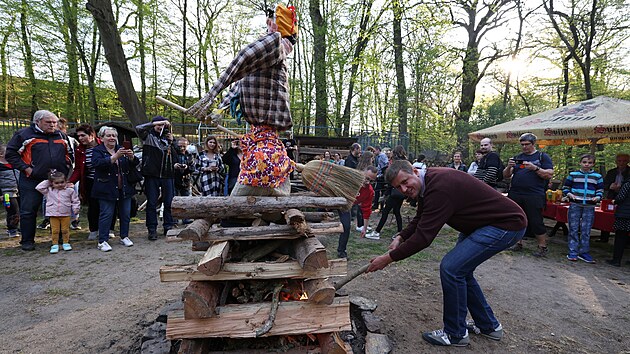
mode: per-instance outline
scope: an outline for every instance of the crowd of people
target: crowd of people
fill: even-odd
[[[162,224],[164,235],[179,222],[171,217],[172,196],[190,196],[195,178],[199,182],[197,187],[203,196],[227,196],[235,186],[239,173],[242,151],[237,139],[223,155],[217,137],[209,136],[205,139],[202,152],[198,153],[186,137],[173,138],[169,120],[158,115],[148,123],[137,126],[136,130],[143,143],[140,157],[135,153],[129,141],[121,142],[115,127],[103,126],[96,132],[92,126],[86,124],[75,127],[75,138],[67,135],[57,116],[50,111],[40,110],[35,113],[31,125],[18,131],[6,145],[0,145],[0,189],[3,195],[7,222],[7,238],[20,237],[21,248],[26,251],[35,249],[35,228],[50,229],[52,242],[50,253],[58,253],[60,249],[67,251],[72,249],[69,235],[70,229],[80,229],[79,221],[80,207],[87,208],[88,240],[95,241],[98,249],[105,252],[111,251],[110,238],[114,237],[114,228],[118,220],[120,244],[127,247],[134,246],[129,234],[130,218],[135,214],[137,186],[140,182],[146,198],[146,223],[148,240],[158,239],[158,205],[162,207]],[[37,226],[37,218],[40,208],[45,220]],[[192,220],[182,220],[183,225]]]

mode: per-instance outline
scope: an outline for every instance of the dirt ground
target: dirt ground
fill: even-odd
[[[561,233],[550,241],[551,253],[546,259],[536,259],[528,253],[503,252],[480,266],[475,274],[506,333],[501,343],[471,334],[471,345],[466,348],[437,348],[421,340],[420,332],[442,328],[442,299],[438,271],[440,259],[454,243],[457,234],[446,226],[430,248],[411,258],[378,272],[362,276],[344,288],[346,292],[376,300],[379,305],[375,313],[383,319],[384,332],[392,339],[395,353],[483,352],[495,353],[630,353],[630,265],[614,268],[603,263],[610,255],[612,245],[593,243],[593,254],[599,262],[593,265],[565,260],[566,243]],[[97,251],[95,241],[86,241],[87,230],[73,232],[71,238],[74,250],[54,255],[48,253],[50,241],[46,231],[38,231],[36,252],[22,252],[15,240],[0,240],[0,353],[118,353],[137,352],[145,327],[154,321],[163,305],[178,299],[184,287],[182,283],[160,283],[158,272],[160,266],[168,264],[190,264],[201,257],[201,253],[192,253],[188,243],[168,243],[162,238],[155,242],[148,241],[142,220],[132,223],[133,248],[125,248],[114,239],[112,252],[104,253]],[[350,257],[349,268],[353,269],[386,250],[389,236],[377,241],[356,238],[359,234],[353,231],[348,251]],[[324,240],[332,259],[336,246],[336,236]],[[391,222],[382,234],[391,235],[393,226]],[[375,213],[370,224],[375,225],[381,214]],[[406,205],[406,219],[414,212]],[[532,251],[534,241],[525,242]]]

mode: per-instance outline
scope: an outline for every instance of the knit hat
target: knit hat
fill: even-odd
[[[168,119],[162,116],[156,116],[152,118],[151,122],[153,123],[163,121],[168,121]]]

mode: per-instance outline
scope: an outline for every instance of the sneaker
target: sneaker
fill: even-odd
[[[576,255],[568,254],[567,257],[568,260],[571,261],[577,261],[577,259],[578,259]]]
[[[128,238],[130,237],[126,237],[120,240],[120,244],[121,244],[127,247],[130,247],[134,245],[132,241]]]
[[[59,252],[59,245],[52,245],[50,251],[51,254],[55,254]]]
[[[578,257],[577,258],[587,263],[593,264],[596,263],[596,262],[589,253],[585,253],[578,255]]]
[[[106,241],[102,243],[98,243],[97,249],[98,249],[104,252],[107,252],[112,250],[111,246],[109,245],[107,241]]]
[[[114,232],[114,230],[110,230],[109,233],[109,238],[115,238],[116,236]]]
[[[155,231],[149,231],[148,239],[152,241],[153,241],[157,240],[158,236],[157,237],[157,232]]]
[[[71,245],[69,243],[66,243],[62,244],[62,249],[65,251],[71,251],[72,249]]]
[[[474,320],[470,320],[466,321],[466,327],[468,331],[477,334],[479,334],[496,341],[500,341],[504,335],[501,323],[494,330],[482,330],[476,326]]]
[[[13,238],[21,236],[20,235],[19,231],[17,229],[15,230],[8,230],[7,233],[9,238]]]
[[[338,252],[338,258],[343,258],[347,259],[348,257],[346,252],[345,251],[343,252]]]
[[[88,236],[87,240],[94,241],[92,240],[97,240],[98,238],[98,231],[91,231]]]
[[[621,267],[621,262],[619,261],[617,261],[613,259],[609,260],[604,261],[609,265],[617,267]]]
[[[538,246],[538,247],[537,251],[533,252],[532,255],[536,257],[546,257],[546,256],[548,252],[548,247],[546,247]]]
[[[375,240],[380,240],[380,233],[374,231],[364,236],[367,238]]]
[[[469,345],[470,341],[469,340],[468,331],[465,336],[461,338],[452,337],[444,332],[442,329],[430,332],[426,332],[422,334],[423,339],[432,344],[442,346],[452,346],[461,347]]]
[[[71,222],[70,227],[71,230],[80,230],[82,229],[80,225],[79,224],[79,220],[75,220]]]
[[[517,252],[519,252],[523,250],[523,245],[521,243],[517,243],[507,249],[510,251]]]
[[[37,224],[37,229],[41,229],[45,230],[50,228],[50,221],[48,219],[44,219],[38,226]]]

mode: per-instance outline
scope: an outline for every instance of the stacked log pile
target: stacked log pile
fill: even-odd
[[[171,230],[167,236],[169,242],[191,241],[193,251],[205,251],[197,265],[164,266],[159,270],[162,282],[189,282],[182,295],[185,310],[168,315],[167,339],[183,339],[180,353],[206,352],[208,348],[202,338],[252,338],[276,336],[308,335],[319,342],[321,352],[351,353],[350,347],[337,339],[337,332],[351,329],[348,297],[335,297],[335,289],[328,277],[347,275],[347,265],[345,260],[327,258],[325,248],[315,236],[322,235],[338,235],[342,230],[341,223],[332,221],[332,212],[312,212],[300,210],[306,208],[335,210],[347,205],[346,199],[302,195],[285,197],[175,197],[172,204],[173,217],[195,220],[184,229]]]

